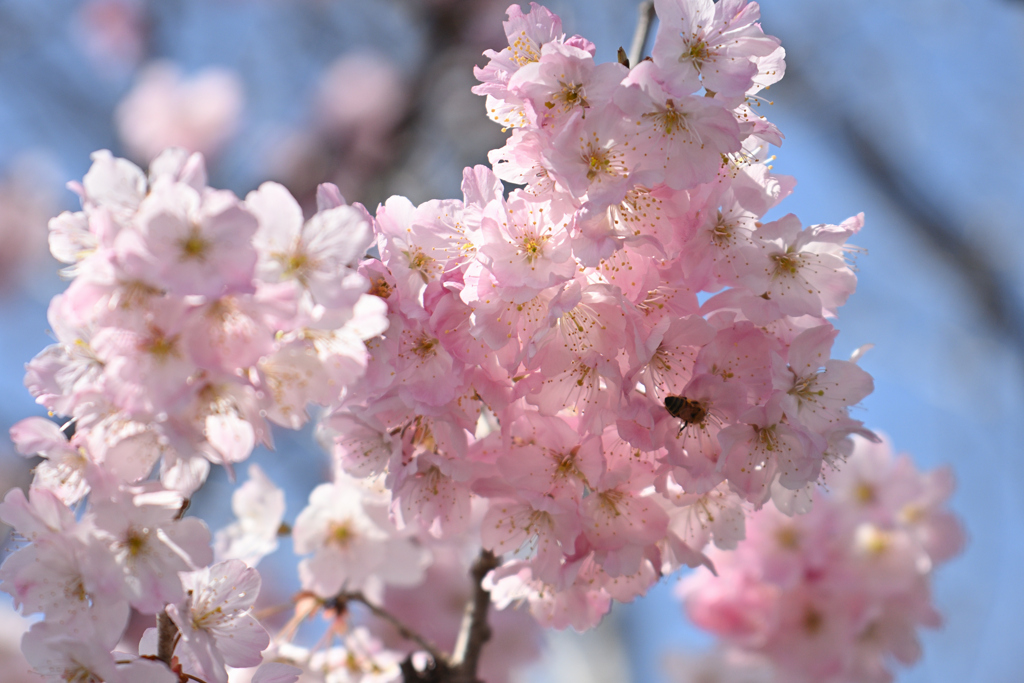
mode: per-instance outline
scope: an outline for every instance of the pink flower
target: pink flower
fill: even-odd
[[[753,408],[740,416],[740,424],[730,425],[721,431],[719,437],[722,447],[718,467],[729,482],[731,487],[747,500],[759,507],[770,499],[772,482],[777,476],[782,485],[791,489],[799,488],[817,477],[820,466],[820,455],[824,449],[824,440],[804,431],[796,429],[782,421],[781,397],[777,394],[766,405]]]
[[[252,464],[248,468],[249,480],[237,488],[232,495],[232,510],[236,517],[236,521],[216,533],[214,545],[215,557],[219,560],[240,559],[250,566],[256,566],[263,557],[274,552],[278,546],[278,538],[285,510],[285,496],[283,491],[274,485],[259,466]]]
[[[783,401],[784,410],[789,418],[804,425],[809,429],[821,433],[837,426],[847,417],[846,407],[857,403],[873,391],[873,382],[870,376],[853,362],[829,359],[832,342],[838,333],[831,325],[824,325],[804,331],[793,340],[788,351],[788,369],[780,372],[775,381],[776,389],[786,392]]]
[[[856,277],[846,260],[845,253],[851,249],[844,242],[863,225],[863,215],[849,219],[840,226],[813,226],[802,230],[798,219],[791,214],[777,221],[760,226],[755,234],[757,252],[751,246],[747,262],[740,272],[743,282],[756,293],[761,292],[778,304],[781,313],[792,316],[833,314],[846,300],[856,287]]]
[[[702,86],[709,91],[729,96],[743,95],[750,89],[754,78],[759,71],[755,58],[772,54],[779,46],[778,39],[763,34],[757,21],[760,17],[758,3],[746,4],[746,0],[731,0],[716,5],[710,0],[658,0],[655,6],[660,23],[652,51],[653,62],[673,79],[679,88],[692,92]]]
[[[179,295],[197,294],[214,298],[226,292],[251,291],[256,255],[251,240],[257,229],[256,219],[230,192],[209,190],[204,195],[181,183],[158,183],[140,205],[136,223],[142,245],[127,246],[125,250],[140,262],[130,267],[139,277],[153,278],[153,282]]]
[[[949,545],[924,543],[903,520],[895,494],[912,481],[925,482],[936,473],[919,473],[906,459],[893,463],[887,445],[873,445],[858,437],[852,442],[845,468],[833,473],[841,484],[829,496],[820,488],[814,492],[814,506],[805,514],[791,517],[767,506],[750,516],[746,539],[739,543],[736,553],[708,552],[718,572],[717,578],[702,570],[680,585],[689,615],[698,625],[723,637],[731,645],[769,659],[784,680],[891,682],[890,659],[912,664],[921,655],[916,629],[940,625],[929,595],[931,572]],[[936,536],[946,535],[954,544],[963,539],[959,526],[935,526]],[[938,508],[944,496],[933,498],[933,514],[950,514]],[[939,555],[928,555],[931,548],[939,549]]]
[[[0,568],[0,588],[13,595],[15,604],[26,614],[42,612],[49,623],[66,635],[78,638],[90,638],[111,648],[119,641],[129,616],[129,606],[124,594],[124,575],[106,544],[94,537],[81,534],[52,535],[41,539],[9,556]]]
[[[636,148],[636,128],[627,121],[613,104],[584,117],[578,112],[543,147],[542,156],[546,168],[561,188],[581,202],[585,199],[601,207],[619,203],[632,186],[643,180],[647,180],[649,176],[633,177],[643,156]]]
[[[427,559],[426,555],[407,538],[397,532],[387,517],[387,504],[377,495],[355,481],[345,478],[334,484],[321,484],[311,493],[309,505],[300,513],[294,525],[293,536],[296,554],[313,553],[313,557],[302,561],[299,569],[304,587],[323,597],[331,597],[344,590],[358,591],[374,581],[407,585],[419,581]]]
[[[479,237],[476,241],[479,262],[493,274],[503,299],[517,303],[533,298],[539,291],[569,279],[576,272],[576,265],[570,258],[571,253],[566,224],[549,202],[533,202],[525,193],[514,191],[507,200],[492,201],[484,210]]]
[[[600,483],[580,501],[580,513],[584,534],[591,545],[596,555],[595,559],[609,576],[615,577],[632,575],[638,571],[646,550],[664,537],[668,523],[668,515],[652,496],[645,496],[629,490],[628,471],[622,469],[605,474]]]
[[[508,91],[508,84],[511,78],[520,68],[539,60],[543,46],[551,41],[561,41],[563,37],[560,17],[532,1],[530,12],[524,14],[518,4],[510,5],[507,11],[508,21],[503,22],[509,46],[499,52],[487,49],[483,54],[491,60],[482,68],[474,67],[474,76],[482,83],[472,89],[474,93],[487,96],[486,112],[491,119],[507,128],[526,124],[526,117],[520,99]]]
[[[557,127],[568,120],[575,111],[585,117],[588,110],[600,110],[610,102],[614,91],[629,71],[624,66],[615,62],[596,64],[591,53],[577,47],[552,40],[541,47],[540,60],[523,65],[509,80],[508,89],[526,103],[528,118],[532,125],[540,128]]]
[[[262,660],[260,653],[271,643],[268,634],[250,612],[260,590],[261,580],[259,573],[239,560],[228,560],[198,571],[182,574],[182,584],[189,597],[183,605],[173,604],[167,606],[167,612],[179,629],[183,646],[196,664],[200,677],[210,682],[227,683],[228,677],[224,666],[241,667],[257,666]]]
[[[19,454],[30,457],[40,454],[45,460],[35,467],[34,489],[47,491],[54,494],[67,505],[74,505],[89,491],[85,475],[91,461],[79,438],[75,444],[70,443],[58,425],[44,418],[35,417],[22,420],[14,425],[9,432]]]
[[[650,166],[660,174],[653,177],[674,189],[684,189],[710,181],[718,174],[723,155],[740,150],[740,129],[732,113],[717,99],[689,95],[690,91],[673,88],[660,82],[665,77],[653,62],[642,62],[630,71],[624,87],[616,93],[615,103],[638,124],[641,134],[637,146],[647,152],[647,158],[661,167]]]
[[[108,647],[85,634],[79,638],[63,633],[51,624],[46,622],[41,622],[34,625],[22,640],[22,648],[26,659],[35,671],[53,681],[116,682],[120,680],[117,674],[115,660]]]
[[[155,62],[142,71],[134,88],[119,105],[116,112],[118,131],[125,145],[135,157],[149,162],[167,147],[179,147],[209,155],[217,154],[238,128],[244,100],[242,85],[236,73],[223,68],[207,68],[188,78],[182,76],[177,66],[169,62]]]
[[[182,498],[167,490],[142,490],[138,492],[113,489],[110,481],[95,482],[91,500],[92,512],[97,535],[108,543],[125,576],[126,590],[131,605],[142,612],[152,614],[163,610],[165,604],[179,602],[184,594],[177,573],[208,564],[213,557],[209,547],[210,535],[204,523],[193,516],[177,520]]]
[[[257,216],[260,225],[254,240],[260,255],[258,270],[259,277],[268,282],[294,280],[311,294],[314,302],[329,307],[351,305],[369,286],[355,271],[355,267],[363,258],[373,239],[368,215],[358,208],[343,205],[319,211],[308,222],[304,222],[300,207],[283,186],[275,183],[264,183],[259,189],[246,195],[246,203]]]
[[[76,528],[74,513],[65,505],[57,495],[47,489],[31,487],[27,498],[20,488],[12,488],[4,497],[3,503],[0,503],[0,519],[18,531],[20,535],[31,541],[73,533]]]

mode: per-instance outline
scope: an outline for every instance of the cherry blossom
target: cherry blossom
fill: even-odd
[[[374,491],[360,486],[358,482],[343,479],[333,484],[322,484],[311,493],[309,505],[296,518],[293,534],[296,552],[300,554],[313,553],[313,557],[302,561],[300,571],[305,587],[324,597],[334,596],[343,590],[358,591],[377,581],[402,585],[419,581],[427,559],[424,552],[410,539],[399,533],[387,519],[386,505]]]
[[[793,214],[766,221],[796,182],[772,171],[768,146],[782,144],[782,132],[754,112],[758,92],[783,77],[784,50],[760,29],[758,5],[741,0],[656,0],[660,20],[651,58],[637,64],[597,63],[592,42],[564,34],[560,18],[541,6],[508,8],[507,47],[488,51],[475,89],[509,137],[484,165],[463,170],[461,197],[421,201],[392,195],[372,212],[324,182],[310,215],[282,184],[265,182],[244,198],[210,187],[202,154],[151,147],[162,138],[198,150],[214,150],[229,136],[241,98],[228,75],[189,86],[168,70],[151,72],[118,111],[129,148],[152,161],[148,172],[102,149],[74,191],[82,205],[51,220],[48,244],[71,282],[47,310],[55,342],[27,364],[25,386],[55,420],[31,416],[10,429],[19,454],[42,457],[29,492],[7,492],[0,513],[22,545],[0,566],[0,586],[24,613],[42,615],[23,640],[26,659],[47,680],[269,683],[423,680],[505,680],[513,666],[535,657],[537,627],[591,629],[618,602],[630,602],[685,565],[697,570],[680,585],[690,617],[730,647],[713,656],[727,680],[888,681],[890,660],[911,663],[921,656],[916,629],[941,622],[929,596],[932,571],[962,550],[966,534],[946,505],[954,484],[948,469],[923,474],[850,415],[874,385],[857,361],[832,358],[837,313],[857,286],[851,259],[864,216],[807,226]],[[331,467],[289,527],[280,483],[254,464],[231,498],[235,519],[214,536],[187,506],[216,465],[232,480],[258,446],[273,447],[275,427],[298,429],[312,420]],[[284,606],[293,616],[275,634],[268,633],[252,611],[263,580],[253,567],[274,550],[290,534],[302,591]],[[366,58],[385,81],[366,103],[324,94],[320,126],[336,137],[354,126],[375,139],[396,124],[389,112],[370,122],[366,113],[395,101],[395,76],[381,58]],[[114,652],[132,609],[155,620],[134,656]],[[299,625],[317,613],[325,617],[320,641],[308,648],[294,642]],[[206,103],[192,98],[220,79],[226,86]],[[492,623],[498,643],[480,650]],[[352,79],[343,62],[330,81]],[[142,114],[180,90],[155,116]]]
[[[228,678],[225,666],[248,667],[261,663],[260,652],[269,645],[269,636],[250,611],[259,593],[261,581],[259,573],[239,560],[228,560],[182,576],[182,583],[188,595],[186,603],[181,606],[174,604],[168,605],[167,612],[179,629],[183,643],[203,680],[227,683]]]
[[[120,135],[133,155],[145,161],[151,160],[167,147],[181,147],[208,155],[217,154],[237,129],[244,101],[243,88],[237,75],[225,68],[209,68],[185,78],[174,65],[168,62],[155,62],[142,71],[134,88],[118,107],[116,116]]]
[[[691,92],[703,86],[708,91],[729,96],[743,94],[750,89],[753,80],[759,71],[756,58],[773,54],[779,46],[778,39],[763,34],[757,21],[760,17],[758,4],[735,0],[716,5],[710,0],[658,0],[654,6],[665,29],[658,31],[652,53],[653,63],[671,75],[672,80]]]
[[[722,636],[731,646],[764,656],[788,680],[829,681],[851,680],[892,681],[891,660],[910,665],[921,656],[916,630],[922,626],[935,628],[941,622],[931,603],[929,584],[934,567],[950,555],[943,547],[935,556],[896,509],[877,506],[873,486],[857,475],[843,479],[854,483],[841,494],[825,495],[821,488],[814,494],[814,507],[806,514],[789,517],[769,506],[749,517],[747,537],[733,554],[711,551],[719,577],[701,571],[680,585],[690,616],[698,625]],[[851,472],[866,472],[870,467],[879,485],[892,480],[894,470],[900,471],[898,488],[912,481],[920,486],[935,480],[936,473],[920,473],[905,459],[894,461],[888,446],[857,437],[847,463]],[[950,494],[949,487],[932,499],[934,525],[957,548],[963,534],[947,511],[938,509]]]
[[[236,521],[216,533],[214,539],[215,556],[220,560],[238,559],[253,567],[264,557],[274,552],[278,546],[278,539],[285,511],[285,495],[262,470],[257,464],[251,464],[248,469],[249,480],[237,488],[232,495],[232,510],[236,516]]]

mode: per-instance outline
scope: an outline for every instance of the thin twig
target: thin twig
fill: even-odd
[[[499,565],[499,561],[491,551],[483,549],[472,567],[471,572],[474,593],[467,605],[463,621],[453,655],[451,665],[459,670],[459,680],[463,683],[475,683],[477,679],[477,670],[483,646],[492,636],[492,630],[488,622],[488,611],[490,603],[490,594],[483,586],[483,581],[487,574]]]
[[[644,51],[653,22],[656,15],[653,0],[646,0],[639,5],[638,11],[639,15],[631,46],[628,55],[629,65],[634,66],[640,63],[644,55]]]
[[[157,658],[170,668],[174,652],[178,630],[176,625],[167,614],[165,611],[158,613],[156,618],[158,633]]]
[[[415,631],[403,623],[396,617],[384,609],[372,603],[360,592],[342,593],[334,600],[340,604],[347,602],[356,602],[364,605],[376,616],[390,623],[402,637],[417,644],[433,658],[439,664],[447,662],[447,656],[434,645]]]

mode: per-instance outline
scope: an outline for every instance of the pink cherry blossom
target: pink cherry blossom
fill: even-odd
[[[300,573],[305,587],[324,597],[330,597],[344,590],[359,591],[373,580],[401,584],[418,583],[426,563],[427,556],[404,535],[400,534],[387,518],[387,506],[377,494],[353,480],[340,479],[338,483],[320,485],[310,494],[310,503],[297,517],[293,532],[296,553],[314,555],[300,563]]]
[[[167,147],[179,147],[209,155],[217,153],[232,136],[237,129],[244,102],[242,83],[236,74],[224,68],[208,68],[186,78],[173,63],[155,62],[142,71],[134,88],[119,105],[116,114],[119,133],[125,144],[135,157],[149,162]]]
[[[617,63],[596,64],[591,53],[569,44],[552,41],[541,46],[540,59],[522,66],[509,80],[508,89],[526,103],[528,117],[532,125],[543,128],[554,126],[567,121],[572,113],[579,112],[585,117],[587,110],[605,103],[611,99],[612,94],[627,73],[627,68]]]
[[[791,344],[788,353],[788,378],[784,370],[776,380],[776,388],[786,392],[784,399],[784,409],[788,417],[815,431],[821,432],[837,425],[846,417],[846,407],[860,401],[874,389],[871,377],[853,362],[830,359],[828,355],[837,332],[830,324],[806,330],[796,337]]]
[[[260,590],[261,580],[259,573],[239,560],[227,560],[207,568],[182,575],[182,584],[189,596],[184,605],[172,604],[167,606],[167,613],[174,621],[181,633],[181,646],[187,649],[191,657],[198,665],[199,674],[204,680],[227,683],[228,677],[224,666],[243,667],[255,666],[261,662],[260,652],[271,643],[268,634],[250,612]]]
[[[201,520],[194,518],[176,519],[181,506],[181,497],[167,490],[143,490],[135,492],[115,488],[111,481],[97,481],[101,488],[94,487],[92,506],[97,535],[108,544],[125,577],[126,593],[132,606],[141,611],[152,614],[161,611],[165,604],[177,602],[182,598],[182,586],[176,572],[193,570],[209,563],[212,558],[209,531]]]
[[[947,558],[944,552],[930,557],[930,548],[904,526],[897,509],[879,504],[881,487],[901,488],[901,484],[890,485],[893,469],[902,469],[900,481],[926,481],[933,475],[917,472],[906,460],[893,462],[887,446],[856,438],[847,462],[852,476],[839,477],[846,487],[830,496],[815,490],[813,507],[806,514],[790,517],[767,505],[748,520],[747,537],[733,554],[711,551],[719,577],[701,571],[681,586],[691,618],[701,627],[720,635],[731,645],[766,658],[788,679],[892,681],[891,658],[908,665],[920,657],[916,628],[937,626],[939,621],[930,600],[928,587],[935,564]],[[946,534],[955,545],[963,538],[958,526],[945,526],[936,535]],[[874,485],[863,478],[869,471],[876,478]]]
[[[274,484],[258,465],[252,464],[248,468],[249,480],[237,488],[232,495],[232,508],[237,520],[216,533],[214,539],[214,552],[218,560],[238,559],[253,567],[264,557],[274,552],[278,546],[278,538],[285,510],[285,493]]]
[[[643,62],[630,71],[622,89],[616,93],[615,103],[629,116],[638,123],[642,136],[637,146],[647,151],[647,159],[658,159],[662,168],[657,168],[663,175],[654,177],[675,189],[684,189],[712,180],[717,174],[722,162],[722,156],[740,150],[740,129],[732,113],[717,99],[690,95],[690,90],[673,88],[658,81],[663,77],[654,62]]]
[[[105,544],[93,537],[80,538],[74,534],[45,537],[11,555],[0,568],[0,586],[14,597],[16,605],[26,613],[42,612],[48,622],[65,634],[77,638],[91,638],[112,648],[118,641],[128,618],[128,602],[125,596],[123,573]]]
[[[739,0],[732,0],[716,6],[711,0],[658,0],[655,7],[661,23],[652,50],[653,63],[669,74],[679,87],[693,91],[703,86],[706,90],[730,96],[745,94],[759,70],[755,58],[771,54],[778,48],[779,40],[763,34],[757,21],[760,17],[758,4]]]
[[[154,283],[181,295],[197,294],[207,296],[218,296],[225,291],[234,292],[250,290],[257,255],[250,240],[257,229],[257,221],[229,191],[210,191],[203,196],[187,185],[158,183],[140,205],[136,224],[140,233],[141,247],[130,246],[131,255],[139,260],[137,275],[145,273],[154,278]]]
[[[368,286],[355,272],[355,266],[362,258],[372,242],[369,217],[358,208],[343,205],[320,211],[308,222],[303,221],[301,209],[285,188],[275,183],[265,183],[256,191],[249,193],[245,201],[259,219],[259,228],[255,237],[255,244],[262,257],[258,267],[261,278],[269,282],[293,279],[312,294],[314,302],[330,307],[353,302]]]
[[[115,658],[103,644],[93,641],[87,634],[80,638],[67,635],[46,622],[39,622],[23,637],[22,648],[26,659],[35,671],[47,677],[48,681],[81,681],[91,682],[118,681]]]
[[[510,667],[535,655],[535,627],[590,629],[618,602],[631,602],[683,565],[698,569],[681,587],[693,621],[791,681],[889,681],[891,659],[909,664],[921,656],[916,630],[941,622],[930,597],[932,571],[963,548],[965,533],[946,505],[954,484],[948,469],[922,474],[849,414],[874,386],[852,358],[832,359],[835,314],[857,286],[848,243],[864,219],[805,227],[792,215],[765,222],[796,181],[771,173],[769,146],[783,140],[775,124],[755,112],[760,91],[780,80],[785,68],[783,48],[760,29],[758,5],[741,0],[657,0],[660,22],[651,59],[629,66],[596,62],[597,47],[581,36],[565,37],[559,18],[539,5],[509,7],[505,49],[485,53],[489,63],[476,70],[489,117],[513,131],[485,165],[463,170],[461,197],[420,202],[394,195],[371,213],[328,183],[316,188],[317,212],[308,217],[284,186],[265,182],[244,200],[209,186],[203,155],[182,149],[136,149],[153,160],[148,172],[101,150],[75,191],[82,207],[50,222],[50,248],[72,282],[47,311],[56,341],[29,363],[25,383],[38,402],[65,423],[30,417],[10,430],[19,453],[43,456],[28,496],[16,488],[0,503],[0,516],[26,543],[0,567],[0,586],[24,612],[42,615],[23,641],[27,658],[46,679],[115,683],[193,678],[210,682],[393,681],[405,678],[505,680]],[[231,477],[258,445],[273,447],[273,425],[298,430],[311,419],[331,461],[332,480],[313,489],[291,532],[301,586],[291,619],[272,639],[252,614],[262,579],[253,568],[286,532],[283,490],[257,466],[232,497],[234,521],[216,535],[216,565],[206,524],[185,511],[216,463]],[[197,105],[191,87],[164,71],[120,107],[128,137],[150,125],[187,147],[213,149],[226,141],[240,97],[229,86]],[[374,159],[373,141],[395,126],[399,96],[384,61],[345,59],[327,82],[381,75],[381,87],[358,103],[347,93],[322,97],[317,135],[336,141],[360,128],[359,154]],[[480,672],[459,652],[484,596],[489,590],[497,642]],[[132,610],[160,618],[139,643],[140,656],[113,652]],[[310,648],[291,643],[301,623],[319,612],[329,622],[321,640]],[[391,633],[383,609],[420,631]],[[178,629],[172,657],[166,651],[169,621]]]

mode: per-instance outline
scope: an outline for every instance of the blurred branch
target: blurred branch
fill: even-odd
[[[167,614],[165,610],[156,615],[156,619],[158,634],[158,643],[157,658],[169,667],[172,667],[172,660],[178,634],[178,629],[176,625]]]
[[[488,612],[490,604],[490,593],[483,586],[484,579],[490,571],[498,567],[500,563],[494,554],[488,550],[482,550],[471,569],[471,575],[474,593],[468,604],[452,658],[452,666],[459,670],[463,683],[473,683],[478,680],[477,673],[483,646],[493,635],[488,619]]]
[[[653,0],[647,0],[641,2],[638,8],[638,21],[628,55],[628,65],[635,66],[643,59],[644,47],[646,46],[652,25],[656,15]]]
[[[447,658],[437,647],[414,630],[406,625],[389,612],[368,600],[362,592],[349,592],[339,595],[334,599],[336,603],[343,606],[346,602],[357,602],[365,606],[374,615],[390,624],[402,638],[416,643],[421,649],[429,654],[435,663],[444,663]]]
[[[950,268],[960,273],[993,326],[1024,355],[1024,305],[1013,284],[987,254],[968,239],[963,228],[942,209],[942,199],[928,194],[904,171],[895,164],[883,148],[881,138],[872,134],[834,105],[788,64],[785,81],[787,88],[800,90],[802,96],[821,112],[813,119],[820,125],[832,128],[833,138],[849,148],[852,158],[875,189],[899,209],[905,219],[905,224],[940,254]]]
[[[410,90],[405,114],[393,131],[391,149],[398,150],[390,166],[381,173],[377,183],[386,197],[392,190],[395,178],[407,165],[413,152],[416,148],[415,141],[421,130],[425,114],[430,111],[429,99],[446,68],[466,46],[465,33],[474,16],[474,10],[479,4],[474,0],[455,0],[443,3],[428,3],[415,0],[407,3],[408,7],[418,13],[418,24],[425,27],[424,53],[421,58],[417,69],[410,79]]]

